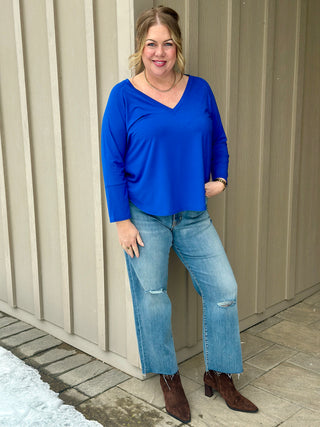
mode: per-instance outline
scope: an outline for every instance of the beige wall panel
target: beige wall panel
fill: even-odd
[[[230,46],[228,46],[229,19],[229,13],[228,2],[224,0],[203,0],[199,2],[199,48],[198,52],[199,70],[199,76],[207,80],[214,92],[219,108],[220,113],[224,123],[224,127],[226,127],[225,121],[227,101],[226,97],[227,93],[227,86],[229,78],[227,64]]]
[[[12,268],[11,257],[10,242],[8,224],[8,215],[6,183],[3,154],[1,131],[1,125],[3,122],[1,115],[1,107],[0,110],[0,243],[0,299],[8,303],[12,307],[16,305],[15,296],[15,289],[12,278]]]
[[[275,24],[275,0],[269,0],[265,5],[264,30],[262,55],[261,92],[260,117],[261,118],[259,143],[260,147],[260,155],[258,167],[260,171],[258,185],[258,199],[257,214],[258,225],[257,248],[255,296],[256,301],[255,312],[262,313],[266,308],[266,290],[268,286],[267,277],[267,241],[266,237],[268,232],[269,180],[270,156],[270,134],[272,110],[272,91],[273,79]]]
[[[7,287],[6,289],[7,279],[6,265],[5,254],[5,248],[3,244],[1,244],[0,247],[0,300],[8,302],[7,293]],[[3,242],[5,241],[4,234],[4,222],[3,217],[4,216],[0,215],[0,241]]]
[[[126,296],[125,281],[126,277],[125,262],[119,243],[115,226],[109,223],[102,177],[101,176],[102,188],[102,199],[104,208],[103,213],[103,220],[105,253],[104,257],[105,265],[105,285],[107,288],[107,309],[106,314],[108,326],[108,341],[109,350],[118,354],[126,355]],[[111,1],[99,0],[94,2],[94,15],[96,48],[97,85],[98,105],[99,123],[101,124],[104,111],[111,88],[118,82],[117,18],[116,1]]]
[[[237,58],[239,53],[239,62],[235,66],[231,79],[236,77],[238,86],[236,102],[231,104],[230,117],[236,114],[237,122],[237,132],[233,133],[235,129],[233,123],[230,130],[230,185],[227,212],[227,236],[226,245],[230,261],[239,285],[239,318],[244,318],[255,312],[257,257],[258,244],[257,240],[259,221],[259,164],[261,152],[259,144],[261,128],[261,106],[264,36],[265,6],[263,1],[250,0],[245,2],[240,1],[240,7],[235,7],[232,13],[232,25],[239,25],[238,40],[233,27],[233,36],[231,50],[232,54]]]
[[[320,3],[316,0],[310,0],[308,4],[307,17],[307,27],[305,55],[304,94],[303,101],[301,157],[299,187],[297,238],[296,292],[300,292],[320,282],[320,228],[319,224],[320,212],[320,119],[319,95],[320,91],[320,57],[319,53],[320,39]]]
[[[55,1],[57,44],[61,100],[62,126],[62,135],[66,176],[68,227],[70,247],[70,274],[72,285],[72,290],[74,319],[74,332],[92,342],[97,342],[97,302],[94,222],[91,147],[90,132],[87,65],[84,9],[81,1]]]
[[[199,35],[198,46],[199,76],[207,80],[211,87],[216,99],[225,131],[228,138],[227,108],[228,104],[229,76],[228,62],[229,58],[229,47],[228,42],[230,42],[228,35],[230,31],[228,17],[228,2],[221,0],[204,0],[199,3]],[[214,224],[222,241],[224,240],[225,214],[225,194],[208,201],[208,209]]]
[[[97,287],[97,317],[98,339],[98,344],[101,349],[107,350],[108,346],[108,342],[106,316],[106,296],[104,254],[103,229],[103,219],[102,184],[101,182],[102,170],[100,150],[100,130],[101,126],[99,121],[98,112],[97,80],[96,61],[96,50],[94,15],[93,2],[85,2],[85,22],[88,82],[89,96],[90,135],[91,146],[92,166],[92,185],[93,189],[95,234],[96,285]]]
[[[107,310],[106,315],[108,322],[109,350],[118,354],[126,355],[127,350],[126,345],[127,312],[126,305],[126,279],[127,275],[126,271],[125,260],[122,250],[118,242],[118,237],[115,225],[108,225],[106,247],[106,254],[105,258],[106,264],[106,272],[108,289],[107,290]]]
[[[22,3],[23,33],[29,116],[30,135],[32,142],[31,150],[32,154],[38,236],[38,258],[40,270],[40,279],[43,296],[43,310],[44,318],[57,325],[63,327],[62,281],[60,257],[59,226],[57,206],[58,207],[55,162],[51,101],[50,74],[48,59],[48,50],[45,2],[38,0],[36,1]]]
[[[10,263],[10,246],[8,232],[8,217],[6,197],[6,191],[4,170],[2,150],[1,131],[1,126],[0,128],[0,243],[1,241],[0,248],[0,299],[9,303],[7,288],[8,285],[12,286],[11,265],[9,265],[9,278],[8,275],[8,260]],[[0,127],[2,122],[1,113],[0,109]],[[10,283],[7,282],[10,280]]]
[[[274,53],[272,91],[272,112],[270,136],[269,194],[268,213],[268,241],[266,277],[266,302],[268,307],[285,299],[286,266],[288,230],[287,226],[289,211],[289,206],[288,202],[290,181],[290,168],[295,165],[290,164],[290,153],[292,141],[292,129],[291,125],[293,104],[295,61],[295,53],[297,13],[297,2],[290,0],[277,0],[275,14]]]
[[[109,93],[114,84],[118,83],[118,68],[117,33],[117,23],[116,0],[111,0],[107,1],[103,0],[94,0],[94,16],[95,30],[96,52],[97,83],[98,107],[100,122],[102,118],[107,101]]]
[[[0,247],[0,279],[1,283],[0,288],[0,300],[7,302],[8,298],[7,297],[6,280],[5,259],[4,252],[2,247]],[[0,238],[3,238],[2,232],[0,230]],[[1,226],[2,226],[1,222],[0,225]]]
[[[16,286],[17,304],[23,309],[34,314],[33,297],[33,283],[31,261],[31,251],[29,230],[28,226],[29,222],[24,149],[20,104],[20,97],[18,77],[18,68],[16,53],[16,43],[14,31],[13,2],[9,0],[4,0],[1,5],[0,24],[1,32],[0,43],[1,85],[0,89],[1,111],[1,133],[3,149],[3,158],[6,175],[8,212],[10,218],[9,222],[11,243],[11,249],[13,273],[13,280]]]
[[[290,158],[291,156],[291,182],[289,199],[290,209],[290,214],[288,220],[288,254],[287,263],[286,292],[286,299],[292,299],[296,294],[296,272],[298,251],[297,250],[298,207],[299,199],[300,165],[302,138],[302,133],[304,86],[305,56],[307,25],[307,1],[298,2],[297,27],[296,39],[295,72],[295,81],[293,97],[295,108],[293,108],[292,131],[292,139],[294,142],[291,147]],[[301,294],[298,296],[301,298]]]

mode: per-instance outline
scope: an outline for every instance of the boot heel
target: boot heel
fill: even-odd
[[[208,397],[212,397],[213,393],[213,391],[212,387],[206,384],[205,385],[205,395]]]

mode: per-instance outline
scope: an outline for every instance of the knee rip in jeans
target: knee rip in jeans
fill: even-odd
[[[145,290],[145,293],[148,293],[152,295],[163,294],[167,293],[168,292],[164,289],[159,289],[157,290]]]
[[[234,306],[236,304],[236,300],[232,300],[230,301],[225,301],[217,303],[218,306],[224,308],[226,308]]]

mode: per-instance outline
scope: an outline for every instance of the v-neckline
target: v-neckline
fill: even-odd
[[[189,89],[191,78],[191,76],[187,74],[188,78],[188,80],[185,88],[179,100],[175,106],[174,107],[170,107],[157,100],[146,94],[140,90],[135,87],[130,80],[131,79],[127,79],[128,82],[131,87],[140,94],[150,100],[162,106],[163,107],[172,111],[176,110],[182,102],[184,97],[185,97],[186,93]]]

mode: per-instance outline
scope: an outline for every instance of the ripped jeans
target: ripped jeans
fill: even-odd
[[[168,265],[170,248],[172,247],[189,272],[196,290],[202,299],[203,311],[203,343],[205,366],[206,370],[213,370],[226,373],[242,373],[242,360],[237,307],[237,285],[224,249],[207,211],[185,211],[171,216],[155,216],[146,214],[130,203],[131,219],[139,231],[145,246],[140,248],[140,257],[131,259],[126,253],[126,259],[133,302],[136,330],[143,374],[150,372],[169,375],[175,374],[178,368],[172,334],[171,317],[171,303],[167,293]]]

